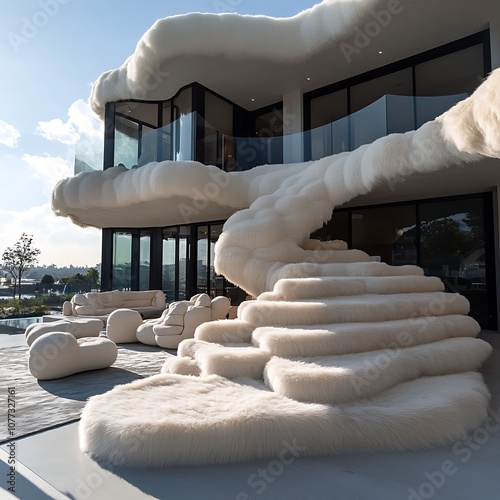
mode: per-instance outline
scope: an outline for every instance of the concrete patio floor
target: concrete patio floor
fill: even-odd
[[[16,459],[16,497],[27,500],[52,499],[106,499],[117,498],[121,500],[155,498],[159,499],[248,500],[252,499],[279,500],[365,500],[381,499],[388,500],[409,499],[492,500],[500,497],[500,334],[496,332],[482,332],[480,337],[494,345],[494,352],[482,369],[483,374],[492,394],[490,417],[485,424],[474,432],[470,440],[456,443],[452,446],[429,451],[312,458],[298,458],[286,464],[279,461],[257,461],[238,465],[191,467],[149,470],[117,468],[105,470],[78,449],[78,423],[69,424],[15,441]],[[2,445],[0,452],[0,471],[2,479],[0,498],[8,498],[8,445]],[[0,335],[0,346],[23,345],[24,335]]]

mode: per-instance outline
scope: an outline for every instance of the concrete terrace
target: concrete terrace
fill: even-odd
[[[277,460],[232,465],[143,470],[119,468],[107,470],[80,452],[78,445],[78,421],[15,440],[16,464],[16,497],[24,500],[67,499],[164,499],[248,500],[252,499],[287,500],[310,500],[345,499],[368,500],[379,499],[390,500],[409,499],[491,500],[499,498],[500,478],[497,467],[500,462],[500,335],[496,332],[481,332],[481,338],[493,344],[494,352],[481,370],[492,393],[490,418],[481,428],[477,429],[468,441],[459,442],[449,447],[429,451],[311,458],[295,458],[291,453],[285,462]],[[0,330],[0,350],[24,344],[23,330],[9,329]],[[8,498],[8,443],[4,443],[0,450],[0,467],[2,480],[0,498]],[[3,400],[6,405],[7,398],[5,394]]]

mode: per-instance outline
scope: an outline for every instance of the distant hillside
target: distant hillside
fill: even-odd
[[[45,275],[52,275],[56,281],[61,278],[72,276],[78,273],[85,275],[89,269],[96,268],[100,276],[101,270],[101,264],[97,264],[94,266],[81,266],[57,267],[56,265],[42,266],[36,266],[30,269],[23,274],[23,279],[29,279],[40,280]]]

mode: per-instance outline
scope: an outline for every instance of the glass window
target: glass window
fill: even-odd
[[[113,250],[112,273],[112,288],[120,290],[130,290],[133,288],[132,269],[132,234],[128,232],[115,232],[113,236]]]
[[[178,295],[177,300],[186,300],[190,298],[187,295],[188,266],[189,258],[189,250],[190,228],[189,226],[181,226],[179,229],[179,242],[178,265],[179,282],[178,289]]]
[[[461,293],[468,299],[471,305],[471,315],[484,327],[488,327],[489,322],[488,303],[488,292],[486,284],[487,271],[485,256],[485,243],[483,205],[483,198],[470,198],[457,200],[422,203],[420,207],[420,244],[421,264],[426,274],[440,277],[446,286],[447,290]]]
[[[139,139],[140,133],[139,128],[139,124],[127,118],[120,116],[116,116],[115,141],[115,165],[122,165],[128,168],[131,168],[138,163],[139,151]]]
[[[393,265],[417,264],[416,227],[416,209],[414,204],[407,205],[361,209],[353,209],[351,214],[352,234],[352,248],[360,249],[372,256],[379,256],[383,262]]]
[[[138,290],[150,290],[150,271],[151,249],[151,235],[149,231],[141,231],[140,235],[139,250],[139,281]]]
[[[163,230],[162,259],[162,288],[166,295],[167,301],[169,303],[175,301],[177,297],[176,272],[177,262],[176,250],[178,234],[178,227],[168,228]]]
[[[152,161],[156,161],[158,157],[158,112],[160,104],[156,103],[136,102],[128,101],[116,103],[115,130],[115,165],[121,164],[129,168],[136,168]]]
[[[173,156],[172,125],[171,127],[172,119],[172,108],[171,101],[166,101],[168,102],[163,103],[163,108],[162,112],[163,120],[161,131],[161,152],[160,159],[165,161],[166,160],[172,160]]]
[[[198,226],[197,255],[197,293],[208,293],[208,267],[209,263],[208,250],[208,242],[209,234],[208,236],[209,226]]]
[[[372,143],[377,139],[386,135],[387,131],[386,114],[386,98],[380,98],[379,100],[349,116],[347,119],[349,124],[349,149],[353,150],[362,145]]]
[[[218,239],[222,232],[223,226],[222,224],[210,225],[210,267],[209,271],[210,281],[210,295],[212,298],[220,294],[219,291],[221,287],[221,281],[223,284],[223,277],[215,273],[214,261],[215,259],[215,245]]]
[[[351,87],[350,94],[350,110],[352,114],[376,101],[380,98],[388,94],[399,95],[413,95],[413,84],[412,67],[388,74]]]
[[[192,112],[192,89],[189,87],[181,92],[174,100],[173,107],[173,111],[174,123],[172,124],[173,152],[173,161],[188,161],[194,159],[194,137],[193,128],[194,126]]]
[[[229,150],[228,146],[224,147],[225,143],[231,145],[232,141],[225,141],[226,138],[230,138],[233,134],[233,105],[222,99],[210,92],[205,91],[205,134],[204,139],[205,163],[221,167],[226,164],[233,156],[234,152]]]
[[[347,88],[334,92],[312,99],[310,103],[311,123],[311,128],[313,129],[333,122],[347,116],[348,112]]]
[[[465,93],[472,93],[480,84],[484,76],[483,48],[482,43],[474,46],[440,57],[415,66],[416,95],[421,96],[440,96]]]
[[[317,239],[322,241],[341,240],[348,243],[350,239],[349,234],[349,225],[350,211],[342,211],[338,212],[334,211],[332,214],[332,218],[322,228],[311,234],[311,239]]]

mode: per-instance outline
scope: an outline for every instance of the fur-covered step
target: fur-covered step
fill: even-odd
[[[334,264],[351,263],[364,263],[373,261],[373,258],[363,251],[355,249],[343,250],[304,250],[298,247],[292,250],[284,245],[284,252],[282,257],[283,263],[312,262],[330,263]],[[267,260],[272,259],[271,253],[275,253],[275,248],[271,249],[267,247],[257,249],[253,251],[253,256],[259,259]]]
[[[231,379],[242,377],[246,377],[254,379],[262,379],[265,365],[271,357],[267,352],[249,344],[229,345],[222,345],[194,340],[185,340],[179,346],[177,362],[169,358],[162,368],[162,373],[173,373],[184,374],[187,370],[192,375],[206,376],[215,374]]]
[[[167,374],[150,377],[119,386],[104,394],[91,397],[82,413],[80,424],[80,448],[93,458],[111,465],[143,468],[232,463],[263,459],[275,459],[285,452],[287,456],[315,456],[354,453],[416,450],[452,444],[482,424],[487,416],[489,394],[480,374],[468,373],[418,379],[398,385],[377,397],[337,406],[303,403],[278,395],[257,381],[231,381],[218,376],[198,378]]]
[[[265,384],[276,393],[298,401],[326,404],[340,404],[373,397],[399,384],[421,377],[436,376],[477,370],[492,352],[491,345],[479,339],[473,338],[453,338],[419,346],[404,348],[379,350],[371,352],[338,356],[307,358],[292,360],[274,357],[267,364],[264,371]]]
[[[325,276],[349,276],[353,277],[388,276],[423,276],[423,269],[414,265],[392,266],[382,262],[367,262],[338,264],[326,263],[322,262],[318,259],[312,259],[308,262],[303,262],[279,266],[276,271],[270,272],[267,278],[268,290],[272,289],[277,282],[281,279],[296,278],[307,278]]]
[[[438,277],[414,276],[381,276],[379,277],[324,277],[293,279],[281,279],[276,283],[272,292],[266,292],[258,296],[258,300],[284,301],[353,295],[374,294],[420,293],[429,292],[440,292],[444,290],[444,285]]]
[[[369,295],[329,298],[314,301],[286,302],[264,301],[246,301],[239,306],[238,315],[240,319],[257,326],[309,325],[330,323],[375,322],[414,318],[424,316],[440,316],[458,314],[467,314],[469,310],[469,303],[466,298],[458,294],[444,293],[410,293],[406,294],[382,295]]]
[[[272,355],[287,358],[339,355],[352,353],[373,351],[382,348],[409,347],[455,337],[476,337],[480,331],[480,326],[472,317],[461,315],[449,315],[436,317],[422,317],[405,320],[400,320],[371,323],[353,323],[318,325],[298,327],[257,327],[252,334],[252,343]]]
[[[220,320],[203,323],[196,329],[194,339],[221,344],[238,343],[250,343],[252,334],[255,327],[251,324],[244,320],[238,319],[234,319],[230,320]]]

